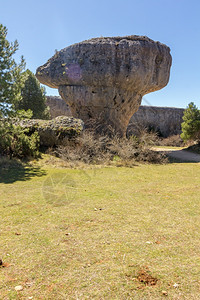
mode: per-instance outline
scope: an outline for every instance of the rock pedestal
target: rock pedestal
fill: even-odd
[[[169,78],[171,63],[170,49],[165,45],[143,36],[125,36],[127,37],[96,38],[72,45],[58,52],[45,64],[37,69],[36,75],[40,82],[54,88],[58,88],[60,95],[69,105],[73,116],[82,119],[87,126],[96,123],[98,130],[105,133],[109,132],[110,129],[121,136],[125,135],[128,124],[130,119],[140,106],[143,95],[160,89],[167,85]]]

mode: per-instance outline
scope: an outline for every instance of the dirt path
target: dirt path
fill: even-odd
[[[183,149],[181,150],[165,148],[154,148],[154,150],[161,152],[165,152],[167,155],[168,156],[182,161],[189,162],[200,162],[200,154],[197,154]]]

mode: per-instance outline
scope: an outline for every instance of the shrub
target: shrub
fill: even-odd
[[[30,134],[28,129],[23,129],[18,125],[13,124],[13,121],[9,120],[11,119],[0,119],[0,154],[3,155],[8,156],[11,158],[15,157],[19,158],[32,157],[37,157],[39,154],[39,137],[37,132]]]
[[[200,111],[192,101],[188,106],[186,110],[184,112],[183,121],[185,121],[181,124],[182,130],[181,138],[185,141],[183,142],[185,142],[189,140],[193,140],[199,142],[200,142]]]
[[[155,139],[155,135],[151,134],[150,135],[146,132],[139,137],[132,136],[129,138],[120,138],[116,136],[111,137],[99,135],[95,135],[94,132],[86,131],[83,134],[72,141],[67,141],[66,146],[59,146],[55,151],[58,156],[65,160],[72,162],[97,163],[109,163],[113,162],[124,165],[131,165],[138,161],[143,161],[157,163],[163,162],[163,156],[156,152],[150,149],[154,143],[152,139]]]
[[[184,144],[182,139],[181,139],[180,135],[174,135],[170,136],[166,138],[159,139],[157,145],[164,146],[169,146],[180,147],[184,145],[182,144]]]

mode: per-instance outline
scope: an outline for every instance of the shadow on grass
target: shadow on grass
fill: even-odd
[[[171,163],[199,163],[200,161],[200,154],[195,153],[190,151],[187,150],[189,149],[185,149],[183,150],[164,151],[159,151],[162,153],[166,154],[168,157],[168,162]]]
[[[196,145],[189,146],[187,149],[188,151],[198,154],[200,154],[200,144],[194,144]]]
[[[25,163],[18,160],[17,160],[0,159],[0,183],[3,183],[8,184],[13,183],[17,181],[26,181],[31,179],[31,178],[36,176],[39,177],[46,175],[46,171],[41,169],[40,167],[34,167],[29,164],[30,163]]]
[[[184,164],[187,163],[188,164],[192,163],[196,163],[198,162],[182,160],[175,158],[169,156],[168,159],[168,163],[171,164],[182,164],[180,163]]]

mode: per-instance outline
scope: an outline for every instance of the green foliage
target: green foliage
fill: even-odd
[[[32,157],[37,157],[39,154],[39,136],[37,132],[30,134],[29,129],[24,129],[19,125],[15,125],[13,120],[5,118],[1,119],[0,120],[0,155],[3,155],[8,156],[11,158],[15,157],[19,158]]]
[[[33,114],[32,110],[28,109],[26,112],[23,108],[22,110],[16,110],[18,111],[12,110],[14,111],[9,112],[9,117],[12,118],[19,118],[20,120],[25,119],[31,119],[33,115]]]
[[[181,125],[182,129],[182,132],[181,137],[183,140],[185,142],[189,140],[194,140],[200,142],[200,111],[197,107],[192,101],[188,106],[184,113],[183,120],[184,121]]]
[[[19,45],[16,39],[15,43],[11,43],[6,39],[7,33],[7,28],[0,23],[0,117],[7,116],[16,116],[18,110],[22,110],[26,111],[31,109],[33,113],[31,118],[49,119],[50,115],[49,110],[46,105],[46,100],[44,88],[41,88],[39,82],[34,75],[30,70],[23,72],[25,68],[25,61],[22,55],[20,64],[17,64],[14,59],[13,56],[18,49]]]
[[[0,23],[0,116],[7,115],[12,109],[16,102],[20,100],[21,94],[21,89],[23,81],[23,77],[22,72],[25,67],[25,61],[22,55],[21,59],[21,63],[17,64],[12,56],[17,52],[19,45],[16,39],[14,43],[10,43],[6,38],[7,34],[7,28]]]
[[[21,97],[20,101],[16,104],[16,109],[22,110],[22,109],[26,111],[30,109],[33,113],[32,118],[35,119],[49,119],[50,117],[49,109],[46,105],[46,101],[45,90],[43,87],[41,87],[39,82],[35,76],[30,70],[26,70],[23,75],[24,77],[24,82],[23,86],[21,90]]]

